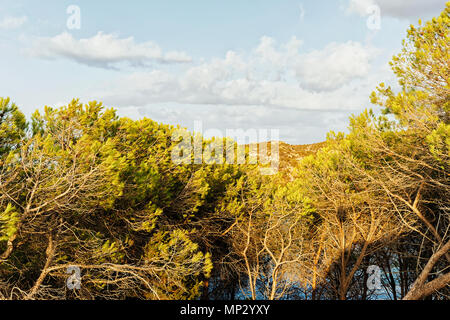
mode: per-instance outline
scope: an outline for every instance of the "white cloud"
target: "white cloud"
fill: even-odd
[[[154,103],[171,103],[205,105],[252,106],[279,107],[306,110],[342,110],[357,109],[368,102],[368,95],[380,79],[376,77],[371,64],[378,51],[355,42],[333,43],[320,50],[308,52],[300,52],[302,42],[294,37],[286,44],[278,46],[272,38],[263,37],[257,47],[250,54],[239,54],[230,50],[223,59],[215,59],[189,68],[182,73],[176,75],[165,71],[137,72],[126,76],[95,94],[108,104],[119,106],[142,106]]]
[[[348,12],[356,13],[362,16],[366,16],[368,14],[367,10],[372,6],[377,5],[381,8],[381,15],[384,15],[397,18],[415,19],[422,16],[432,13],[437,14],[445,8],[446,0],[349,0],[349,4],[347,8]]]
[[[26,16],[21,16],[23,17],[6,17],[1,20],[0,21],[0,29],[8,29],[8,30],[20,28],[22,25],[26,23],[28,19]]]
[[[371,60],[379,53],[375,48],[364,46],[360,43],[350,41],[346,43],[331,43],[321,50],[317,50],[302,56],[296,66],[296,73],[305,88],[312,89],[316,91],[337,89],[346,83],[358,78],[363,78],[367,76],[370,71],[371,65]]]
[[[105,34],[101,32],[90,38],[77,40],[70,34],[66,32],[51,38],[40,38],[35,41],[34,46],[28,51],[31,55],[42,58],[49,59],[65,58],[85,65],[103,68],[119,68],[125,64],[133,66],[147,66],[153,62],[162,63],[182,63],[191,62],[192,59],[184,52],[173,51],[164,53],[158,45],[152,42],[136,43],[133,37],[125,38],[122,39],[115,35],[111,34]]]

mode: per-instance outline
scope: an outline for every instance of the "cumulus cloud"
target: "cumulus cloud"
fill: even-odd
[[[381,14],[384,15],[396,18],[407,19],[415,19],[421,16],[429,14],[437,14],[445,8],[445,4],[447,0],[350,0],[347,8],[348,12],[355,13],[365,17],[368,13],[368,9],[372,6],[377,5],[381,8]]]
[[[8,30],[20,28],[21,26],[27,22],[28,18],[26,16],[23,16],[19,17],[5,17],[1,20],[0,21],[0,29],[6,29]]]
[[[78,63],[90,66],[104,68],[119,68],[125,65],[138,66],[147,66],[152,63],[182,63],[191,62],[192,60],[186,53],[177,51],[165,52],[156,44],[151,42],[136,43],[133,37],[125,38],[120,38],[116,35],[99,32],[94,37],[76,40],[71,34],[65,32],[54,37],[46,38],[40,38],[35,41],[33,46],[29,51],[30,54],[36,57],[48,59],[55,59],[62,58],[74,61]]]
[[[299,79],[301,79],[305,88],[309,88],[318,91],[336,89],[354,79],[366,77],[370,71],[371,61],[379,52],[375,48],[364,46],[360,43],[350,41],[346,43],[332,43],[328,45],[322,50],[316,50],[302,56],[296,67],[296,73]]]
[[[376,74],[372,72],[372,61],[378,54],[377,50],[355,42],[333,43],[320,50],[301,52],[302,42],[294,37],[288,42],[278,46],[272,38],[263,37],[257,47],[249,55],[230,51],[221,59],[214,59],[189,68],[182,73],[176,75],[166,71],[156,70],[149,72],[137,72],[126,76],[97,94],[108,104],[123,106],[142,106],[151,103],[161,103],[170,102],[184,104],[242,106],[260,106],[309,110],[348,110],[358,108],[367,102],[369,88],[374,88]]]

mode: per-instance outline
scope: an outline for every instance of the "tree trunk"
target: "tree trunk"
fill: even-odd
[[[447,254],[450,250],[450,241],[449,241],[435,253],[431,257],[423,270],[417,279],[414,283],[411,289],[408,293],[402,300],[417,300],[422,299],[428,296],[434,292],[444,287],[450,283],[450,272],[447,273],[427,283],[426,282],[429,275],[435,265],[441,257]]]

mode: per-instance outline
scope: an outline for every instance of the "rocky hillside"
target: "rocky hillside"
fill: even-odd
[[[326,144],[323,142],[314,144],[302,145],[291,145],[283,142],[279,142],[280,166],[280,170],[287,171],[292,170],[295,165],[303,158],[310,155],[315,153]],[[271,148],[270,143],[269,141],[267,148],[269,155]]]

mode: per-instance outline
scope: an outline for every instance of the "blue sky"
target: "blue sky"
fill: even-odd
[[[274,0],[244,1],[226,0],[165,1],[43,0],[0,0],[0,65],[3,75],[0,80],[0,96],[10,96],[28,116],[38,107],[64,105],[75,97],[85,102],[97,100],[117,109],[120,115],[135,118],[148,117],[160,122],[178,124],[192,129],[195,121],[202,120],[204,129],[267,128],[280,130],[280,139],[290,143],[304,144],[323,141],[329,130],[346,130],[348,116],[370,106],[368,96],[379,82],[396,83],[386,63],[398,51],[409,24],[438,15],[445,6],[445,0],[331,0],[314,1]],[[71,4],[80,8],[80,29],[68,28],[67,21],[71,16],[66,10]],[[380,13],[380,25],[371,24],[377,16],[377,7]]]

